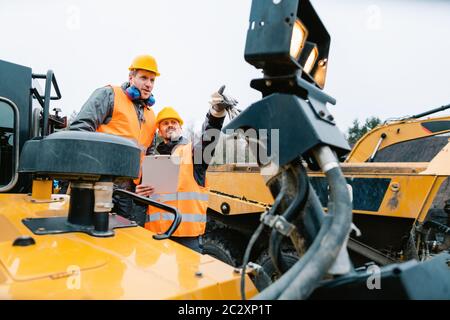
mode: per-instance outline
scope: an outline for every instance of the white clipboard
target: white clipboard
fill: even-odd
[[[180,161],[178,156],[168,155],[153,155],[144,157],[142,168],[142,184],[147,184],[153,186],[156,194],[163,193],[176,193],[178,185]]]

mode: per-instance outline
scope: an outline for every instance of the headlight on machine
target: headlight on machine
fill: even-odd
[[[282,77],[288,77],[297,73],[305,80],[323,90],[326,77],[327,62],[330,44],[330,36],[309,0],[291,0],[287,1],[263,0],[253,0],[245,49],[245,57],[246,61],[259,69],[263,69],[265,76]]]
[[[316,45],[312,43],[307,43],[304,50],[305,51],[306,61],[301,61],[302,67],[303,65],[303,70],[309,74],[310,74],[314,67],[316,62],[319,55],[319,53],[318,49]]]
[[[308,35],[308,31],[306,28],[299,19],[296,19],[292,32],[290,47],[290,53],[291,57],[297,60],[299,59],[300,55],[305,43],[306,39]]]

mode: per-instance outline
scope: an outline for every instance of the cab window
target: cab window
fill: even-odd
[[[18,131],[18,111],[16,106],[8,99],[0,97],[0,191],[6,191],[12,188],[17,179],[18,143],[17,145]]]

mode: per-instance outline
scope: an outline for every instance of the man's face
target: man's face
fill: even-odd
[[[150,96],[153,89],[156,76],[156,74],[152,72],[145,70],[137,70],[135,75],[130,75],[129,79],[130,83],[130,85],[134,85],[137,89],[138,88],[141,93],[141,99],[147,100]]]
[[[181,127],[179,123],[176,119],[165,119],[159,123],[159,135],[163,138],[165,142],[178,139],[181,135]]]

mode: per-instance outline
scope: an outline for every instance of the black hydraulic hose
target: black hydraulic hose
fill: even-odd
[[[329,231],[329,227],[331,223],[331,215],[325,215],[323,211],[322,205],[311,185],[307,204],[305,208],[306,212],[305,219],[305,228],[310,238],[314,240],[304,256],[280,278],[269,287],[262,291],[260,294],[253,298],[257,300],[273,300],[278,298],[279,296],[293,280],[296,276],[303,268],[306,263],[321,246],[320,239]],[[334,212],[330,209],[329,207],[329,212]]]
[[[244,300],[246,300],[245,289],[245,281],[246,267],[249,261],[250,257],[251,251],[256,241],[264,228],[264,224],[262,221],[253,234],[247,246],[244,254],[240,285],[241,297]],[[283,171],[281,175],[281,188],[279,193],[276,197],[273,205],[270,209],[267,214],[272,215],[277,211],[280,205],[281,201],[284,197],[286,193],[287,189],[287,184],[286,182],[287,178],[287,174]]]
[[[246,267],[248,263],[250,257],[251,251],[254,245],[259,237],[261,233],[264,228],[264,223],[260,223],[260,224],[256,230],[253,234],[248,244],[244,255],[244,259],[242,271],[241,276],[240,288],[242,300],[246,300],[245,289],[245,281]]]
[[[285,209],[282,205],[281,200],[285,197],[287,190],[287,189],[284,185],[284,183],[288,178],[287,172],[283,170],[280,173],[270,179],[266,184],[275,200],[274,201],[274,205],[276,202],[276,208],[273,204],[272,208],[268,214],[277,214],[281,212]],[[284,186],[284,190],[283,192],[283,188]]]
[[[435,228],[441,232],[445,234],[450,235],[450,227],[437,221],[431,220],[429,220],[424,223],[425,226],[430,226],[434,228]]]
[[[323,238],[328,232],[331,225],[331,216],[327,215],[323,218],[323,222],[320,230],[312,244],[308,249],[306,253],[285,273],[278,280],[262,291],[256,296],[251,299],[258,300],[274,300],[278,298],[286,289],[289,286],[306,264],[318,250],[320,250],[321,243],[320,242]]]
[[[334,261],[350,230],[352,213],[351,210],[351,203],[346,182],[339,167],[333,160],[334,156],[330,156],[329,152],[325,152],[324,158],[328,158],[329,162],[323,162],[321,166],[326,175],[330,186],[331,194],[331,200],[328,204],[328,214],[324,215],[323,210],[317,198],[313,196],[314,190],[310,190],[311,195],[309,198],[315,200],[306,207],[315,212],[314,217],[308,224],[310,228],[322,219],[322,224],[319,231],[304,256],[280,278],[252,299],[259,300],[273,300],[278,298],[285,292],[287,288],[291,287],[291,283],[301,275],[304,268],[311,264],[318,252],[322,250],[324,244],[327,244],[327,250],[329,250],[330,241],[336,241],[336,237],[341,242],[337,243],[338,250],[323,251],[321,255],[322,260],[324,255],[332,254],[329,259],[331,263],[326,262],[327,266],[325,273]],[[308,287],[311,287],[311,282],[307,280]],[[335,216],[340,217],[335,220]],[[336,229],[342,228],[336,232]],[[316,285],[318,281],[312,284]]]
[[[146,205],[152,206],[163,210],[173,214],[174,215],[174,219],[168,230],[161,234],[152,235],[155,240],[161,240],[169,238],[175,232],[182,220],[182,217],[179,212],[177,208],[151,199],[146,197],[140,196],[132,192],[126,190],[120,189],[115,189],[113,193],[115,194],[124,195],[131,198],[140,203]]]
[[[308,177],[304,168],[301,164],[297,164],[297,168],[295,166],[293,171],[296,171],[295,169],[299,169],[297,174],[294,172],[294,175],[296,178],[297,183],[295,197],[293,202],[289,206],[287,210],[283,213],[283,217],[289,222],[291,222],[295,220],[300,212],[296,209],[304,209],[308,195],[309,191],[309,181]]]
[[[308,194],[308,199],[305,208],[304,222],[305,230],[306,234],[305,235],[309,241],[311,244],[313,240],[316,237],[320,230],[325,214],[322,208],[322,205],[317,195],[314,191],[310,183],[308,188],[311,190]]]
[[[332,213],[332,221],[328,232],[324,236],[321,242],[320,250],[316,251],[311,259],[304,267],[289,287],[280,295],[279,299],[304,299],[308,297],[321,281],[336,259],[350,231],[352,219],[352,207],[349,193],[346,181],[339,167],[335,167],[325,172],[330,188],[330,196],[333,208]]]
[[[298,202],[298,194],[297,190],[298,178],[293,172],[292,167],[287,167],[289,168],[283,170],[283,173],[285,173],[286,179],[282,182],[282,186],[286,188],[286,193],[289,193],[280,200],[282,204],[279,208],[285,212],[292,207],[293,202]],[[268,250],[269,256],[277,272],[280,274],[284,273],[287,269],[287,263],[283,259],[281,251],[281,244],[282,238],[280,234],[273,228],[269,240],[269,245]],[[287,186],[294,186],[293,190],[289,190]],[[291,195],[294,195],[293,201],[291,196]],[[278,214],[282,215],[282,211]]]
[[[291,203],[282,216],[286,221],[291,222],[293,221],[302,213],[305,206],[309,191],[309,182],[305,170],[301,164],[297,164],[297,167],[291,167],[289,171],[293,178],[295,187],[293,191],[295,196]],[[283,258],[281,247],[284,236],[275,229],[273,229],[269,241],[269,254],[273,264],[279,273],[282,274],[288,270],[290,266],[284,257]]]

